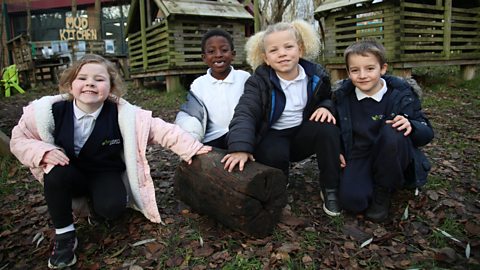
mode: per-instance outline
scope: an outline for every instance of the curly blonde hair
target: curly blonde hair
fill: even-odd
[[[265,52],[264,41],[266,36],[275,32],[286,31],[292,31],[300,47],[303,51],[302,59],[303,58],[310,60],[315,60],[319,55],[321,43],[320,42],[320,37],[312,25],[303,20],[296,20],[290,23],[286,22],[280,22],[269,26],[263,31],[257,33],[249,38],[245,46],[247,57],[247,61],[254,71],[260,65],[264,64],[264,56]]]
[[[106,68],[109,75],[110,83],[110,90],[109,99],[114,102],[118,103],[119,99],[123,96],[126,91],[125,85],[123,80],[116,66],[110,61],[99,55],[93,54],[87,54],[79,60],[75,62],[63,72],[59,80],[59,92],[68,94],[68,99],[73,99],[73,97],[70,93],[73,82],[77,76],[81,68],[86,64],[91,64],[91,63],[103,65]]]

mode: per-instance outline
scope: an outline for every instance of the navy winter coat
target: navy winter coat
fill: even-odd
[[[405,80],[398,77],[385,75],[383,78],[386,82],[387,88],[392,90],[387,107],[386,120],[391,120],[397,115],[403,115],[410,121],[412,128],[412,132],[408,137],[411,139],[413,146],[412,150],[414,158],[413,167],[407,168],[406,177],[407,182],[415,186],[420,186],[425,184],[427,175],[430,168],[430,164],[425,156],[418,148],[427,144],[433,139],[434,135],[433,129],[429,121],[421,110],[421,103],[417,95],[409,84]],[[340,126],[343,151],[346,159],[348,162],[353,144],[353,135],[349,99],[349,95],[355,95],[355,87],[350,80],[343,80],[340,84],[337,90],[333,91],[333,100],[335,104],[337,124]]]
[[[286,99],[285,95],[281,88],[279,80],[274,70],[265,64],[258,67],[250,78],[246,81],[244,92],[240,99],[229,127],[228,140],[228,152],[242,152],[253,153],[256,145],[260,142],[273,123],[277,121],[281,115],[285,107]],[[333,104],[330,98],[331,94],[331,87],[329,75],[322,66],[300,58],[299,64],[303,67],[308,78],[307,93],[308,91],[308,100],[303,115],[303,119],[308,119],[315,110],[320,107],[324,107],[333,112]]]

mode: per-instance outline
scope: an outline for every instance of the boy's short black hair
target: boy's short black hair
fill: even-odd
[[[224,30],[220,29],[211,29],[204,34],[201,41],[201,49],[203,54],[205,51],[205,49],[206,41],[210,38],[214,36],[220,36],[225,38],[228,42],[232,51],[234,50],[233,38],[232,38],[231,34]]]

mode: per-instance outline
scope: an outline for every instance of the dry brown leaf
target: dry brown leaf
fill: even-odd
[[[299,218],[292,215],[282,215],[280,222],[281,222],[284,224],[291,226],[302,226],[306,224],[306,220],[304,219]]]
[[[457,255],[454,249],[453,249],[449,247],[444,247],[440,249],[435,253],[435,258],[436,260],[445,262],[452,263],[456,261],[458,256]]]
[[[475,236],[479,236],[480,234],[480,225],[472,222],[471,221],[467,221],[465,225],[465,230],[471,235]]]
[[[177,256],[169,258],[166,262],[166,265],[169,267],[176,267],[181,265],[184,259],[182,258],[184,257],[178,256]]]
[[[154,253],[155,253],[163,248],[163,245],[159,243],[153,242],[149,243],[148,243],[145,245],[148,251],[149,252],[153,254]]]
[[[385,267],[394,269],[396,268],[393,260],[389,257],[382,257],[381,261],[382,261],[383,266],[385,266]]]
[[[433,190],[427,190],[426,195],[427,193],[427,195],[431,200],[436,201],[438,200],[439,196],[437,192]]]
[[[207,257],[214,253],[215,250],[210,246],[209,245],[205,245],[204,247],[197,249],[194,250],[194,256],[197,257]]]
[[[302,258],[302,262],[305,264],[309,264],[313,262],[313,259],[308,255],[304,255]]]
[[[296,251],[300,249],[300,244],[296,242],[292,243],[286,243],[282,244],[282,246],[277,249],[277,252],[292,253],[290,252]]]
[[[356,249],[355,244],[355,243],[350,241],[346,241],[344,244],[344,247],[347,249],[353,250]]]

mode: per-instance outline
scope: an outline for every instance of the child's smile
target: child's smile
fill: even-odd
[[[105,66],[101,64],[92,63],[88,63],[83,65],[72,83],[70,92],[75,99],[76,104],[83,112],[90,113],[96,111],[108,97],[110,93],[110,76]]]
[[[348,56],[348,71],[349,77],[352,81],[355,86],[361,91],[367,95],[371,96],[377,93],[383,86],[380,79],[382,75],[386,74],[387,67],[387,63],[380,67],[380,64],[376,57],[371,54],[367,53],[366,55],[352,54]]]
[[[228,41],[225,37],[221,36],[212,36],[206,41],[205,46],[205,50],[202,55],[203,60],[208,66],[211,70],[211,75],[218,80],[222,80],[226,78],[230,72],[230,67],[235,55],[235,51],[232,50],[230,45]]]
[[[264,61],[282,78],[286,80],[292,80],[298,76],[298,66],[299,60],[302,55],[302,51],[294,34],[290,31],[278,31],[270,34],[264,38],[264,46],[265,50]]]

